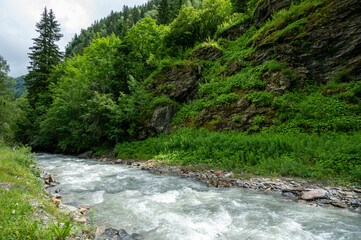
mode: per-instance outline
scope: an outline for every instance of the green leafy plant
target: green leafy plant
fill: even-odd
[[[55,235],[57,240],[65,240],[70,234],[72,228],[72,224],[69,222],[64,223],[62,227],[60,223],[58,223],[52,227],[52,230]]]

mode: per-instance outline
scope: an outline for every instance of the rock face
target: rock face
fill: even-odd
[[[252,22],[250,21],[246,21],[246,22],[233,26],[221,33],[218,37],[221,38],[227,39],[233,41],[235,40],[245,33],[251,26]]]
[[[168,132],[171,128],[171,121],[176,112],[174,105],[170,105],[163,107],[159,107],[154,110],[153,115],[148,125],[149,128],[155,129],[156,132]]]
[[[257,9],[255,10],[254,17],[254,23],[256,27],[258,27],[267,20],[270,19],[273,13],[284,8],[288,8],[294,0],[263,0],[263,1],[259,3]]]
[[[208,45],[197,50],[190,55],[189,59],[191,60],[198,59],[202,60],[213,61],[221,57],[222,55],[222,50],[221,50],[218,48],[211,45]]]
[[[198,65],[186,65],[176,66],[164,69],[152,79],[155,80],[147,86],[151,93],[156,96],[168,96],[170,99],[179,103],[192,102],[196,97],[198,92],[199,84],[203,80],[202,73],[202,67]],[[167,105],[161,104],[154,108],[150,116],[144,119],[144,125],[148,128],[144,130],[144,135],[151,135],[151,133],[169,132],[172,129],[171,120],[176,114],[176,109],[173,103]],[[213,56],[215,50],[217,56],[222,53],[217,50],[209,48],[206,48],[194,54],[198,56],[203,55],[205,58]]]
[[[338,73],[345,73],[357,80],[361,80],[361,18],[361,6],[359,0],[350,0],[348,1],[336,0],[308,10],[313,12],[307,17],[308,21],[304,24],[304,29],[291,31],[286,34],[280,36],[276,35],[278,29],[272,29],[255,42],[256,50],[252,57],[256,64],[261,64],[266,61],[273,59],[283,62],[287,62],[292,69],[304,68],[303,71],[306,75],[306,77],[320,83],[325,83],[334,77]],[[258,12],[255,13],[258,22],[267,17],[267,14],[263,17],[262,11],[266,12],[267,7],[263,8],[260,6]],[[280,1],[272,0],[270,1],[264,1],[264,4],[275,2],[279,2],[280,6],[287,5],[290,1]],[[305,16],[299,16],[300,19]],[[302,35],[300,31],[303,31]]]
[[[322,189],[316,189],[314,190],[313,190],[305,192],[302,193],[301,198],[304,200],[311,200],[320,198],[324,198],[327,194],[327,191],[326,191]]]
[[[172,99],[178,102],[184,102],[191,101],[196,95],[198,88],[198,83],[203,81],[202,72],[201,66],[197,65],[183,65],[181,66],[174,66],[164,70],[160,73],[154,77],[154,81],[150,87],[153,94],[158,95],[167,95]]]

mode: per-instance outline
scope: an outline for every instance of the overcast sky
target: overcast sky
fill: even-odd
[[[45,6],[49,9],[53,9],[56,19],[60,23],[61,33],[65,36],[57,43],[63,53],[67,44],[73,37],[75,33],[80,33],[81,28],[85,29],[90,26],[93,22],[109,15],[111,11],[121,11],[124,4],[128,6],[140,5],[149,1],[147,0],[0,0],[0,53],[10,66],[10,76],[17,77],[26,74],[29,61],[27,54],[33,43],[32,39],[38,36],[35,27],[36,23],[40,21],[41,15]]]

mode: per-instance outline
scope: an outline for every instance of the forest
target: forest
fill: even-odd
[[[55,44],[62,36],[54,12],[45,8],[37,27],[40,33],[31,49],[29,74],[15,81],[8,76],[9,67],[4,59],[0,57],[0,132],[2,141],[30,146],[35,151],[75,154],[90,150],[96,155],[112,154],[117,157],[166,160],[169,164],[203,166],[233,171],[241,175],[286,176],[317,179],[332,183],[360,186],[361,180],[361,25],[359,0],[202,0],[151,0],[144,5],[132,8],[125,6],[120,12],[114,12],[76,34],[63,54]],[[24,87],[20,79],[24,80],[27,91],[22,95]],[[53,31],[45,32],[45,26],[50,26]],[[42,45],[45,39],[49,39],[49,45]]]

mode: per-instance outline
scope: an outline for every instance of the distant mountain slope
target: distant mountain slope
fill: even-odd
[[[14,93],[15,100],[16,99],[20,97],[26,92],[26,88],[25,84],[24,79],[25,76],[22,76],[18,77],[14,79],[15,83],[15,85],[11,88],[15,90]]]

